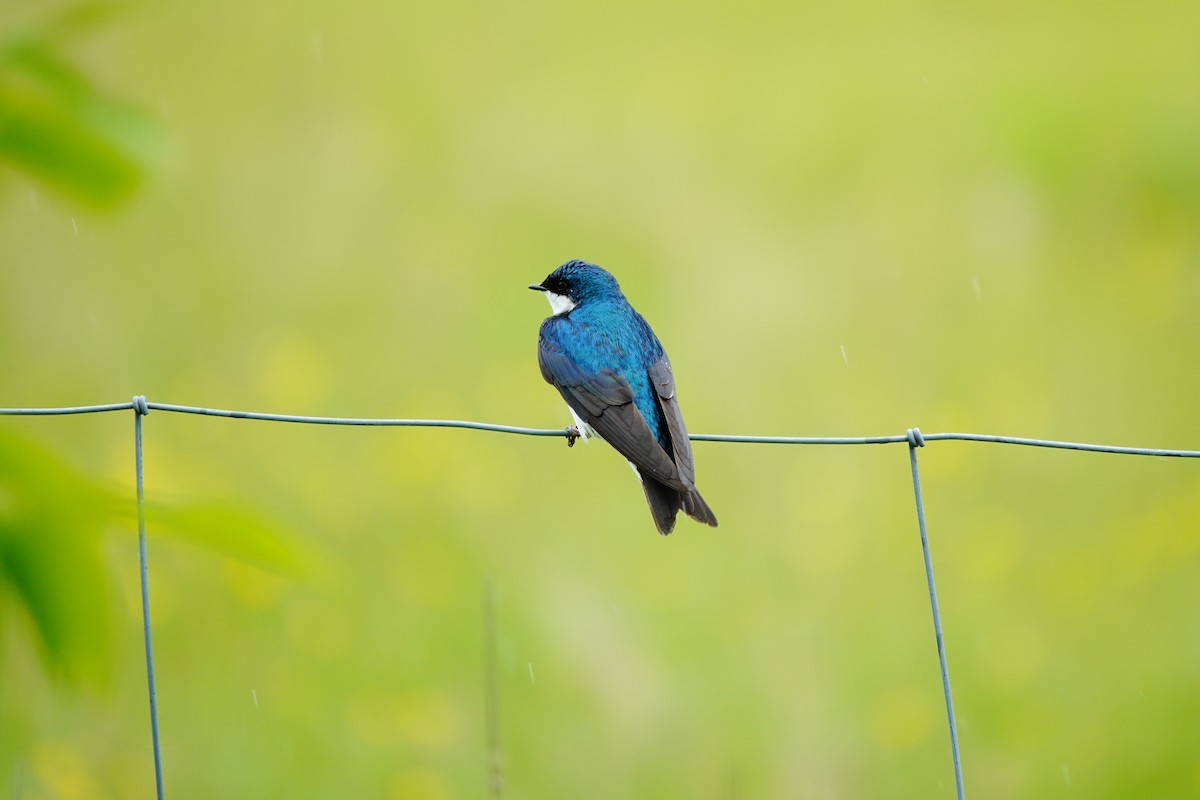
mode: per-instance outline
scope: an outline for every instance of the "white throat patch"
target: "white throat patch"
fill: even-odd
[[[557,316],[568,312],[575,308],[577,304],[566,296],[555,293],[548,290],[543,291],[548,300],[552,309],[553,315]]]

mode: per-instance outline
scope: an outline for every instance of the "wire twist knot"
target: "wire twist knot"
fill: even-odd
[[[925,441],[918,427],[908,428],[906,434],[906,438],[911,448],[912,447],[925,447]]]
[[[145,396],[137,395],[132,398],[132,404],[133,408],[138,415],[145,416],[149,414],[150,410]]]

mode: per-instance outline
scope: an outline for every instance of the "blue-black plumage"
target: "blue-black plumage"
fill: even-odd
[[[671,366],[662,345],[642,316],[628,303],[614,277],[598,265],[576,260],[560,265],[543,282],[528,287],[546,293],[554,313],[542,323],[539,334],[539,363],[543,377],[563,395],[583,435],[595,434],[607,441],[630,462],[641,480],[657,529],[664,535],[671,532],[680,509],[697,520],[715,527],[718,520],[696,489],[694,464],[690,443],[677,400]]]

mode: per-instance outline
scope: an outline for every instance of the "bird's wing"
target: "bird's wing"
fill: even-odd
[[[652,384],[665,417],[673,448],[674,462],[684,482],[689,485],[694,484],[695,474],[693,457],[688,435],[677,399],[672,369],[665,352],[660,359],[649,367],[648,372]]]
[[[616,371],[609,369],[592,372],[584,370],[555,343],[542,337],[539,343],[539,363],[544,378],[558,389],[569,405],[603,438],[646,476],[683,492],[688,488],[670,455],[660,446],[633,401],[634,395],[629,382]]]

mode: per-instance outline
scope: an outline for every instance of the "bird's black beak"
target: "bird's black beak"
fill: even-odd
[[[533,284],[528,287],[529,289],[539,291],[545,291],[544,285],[539,284]]]

